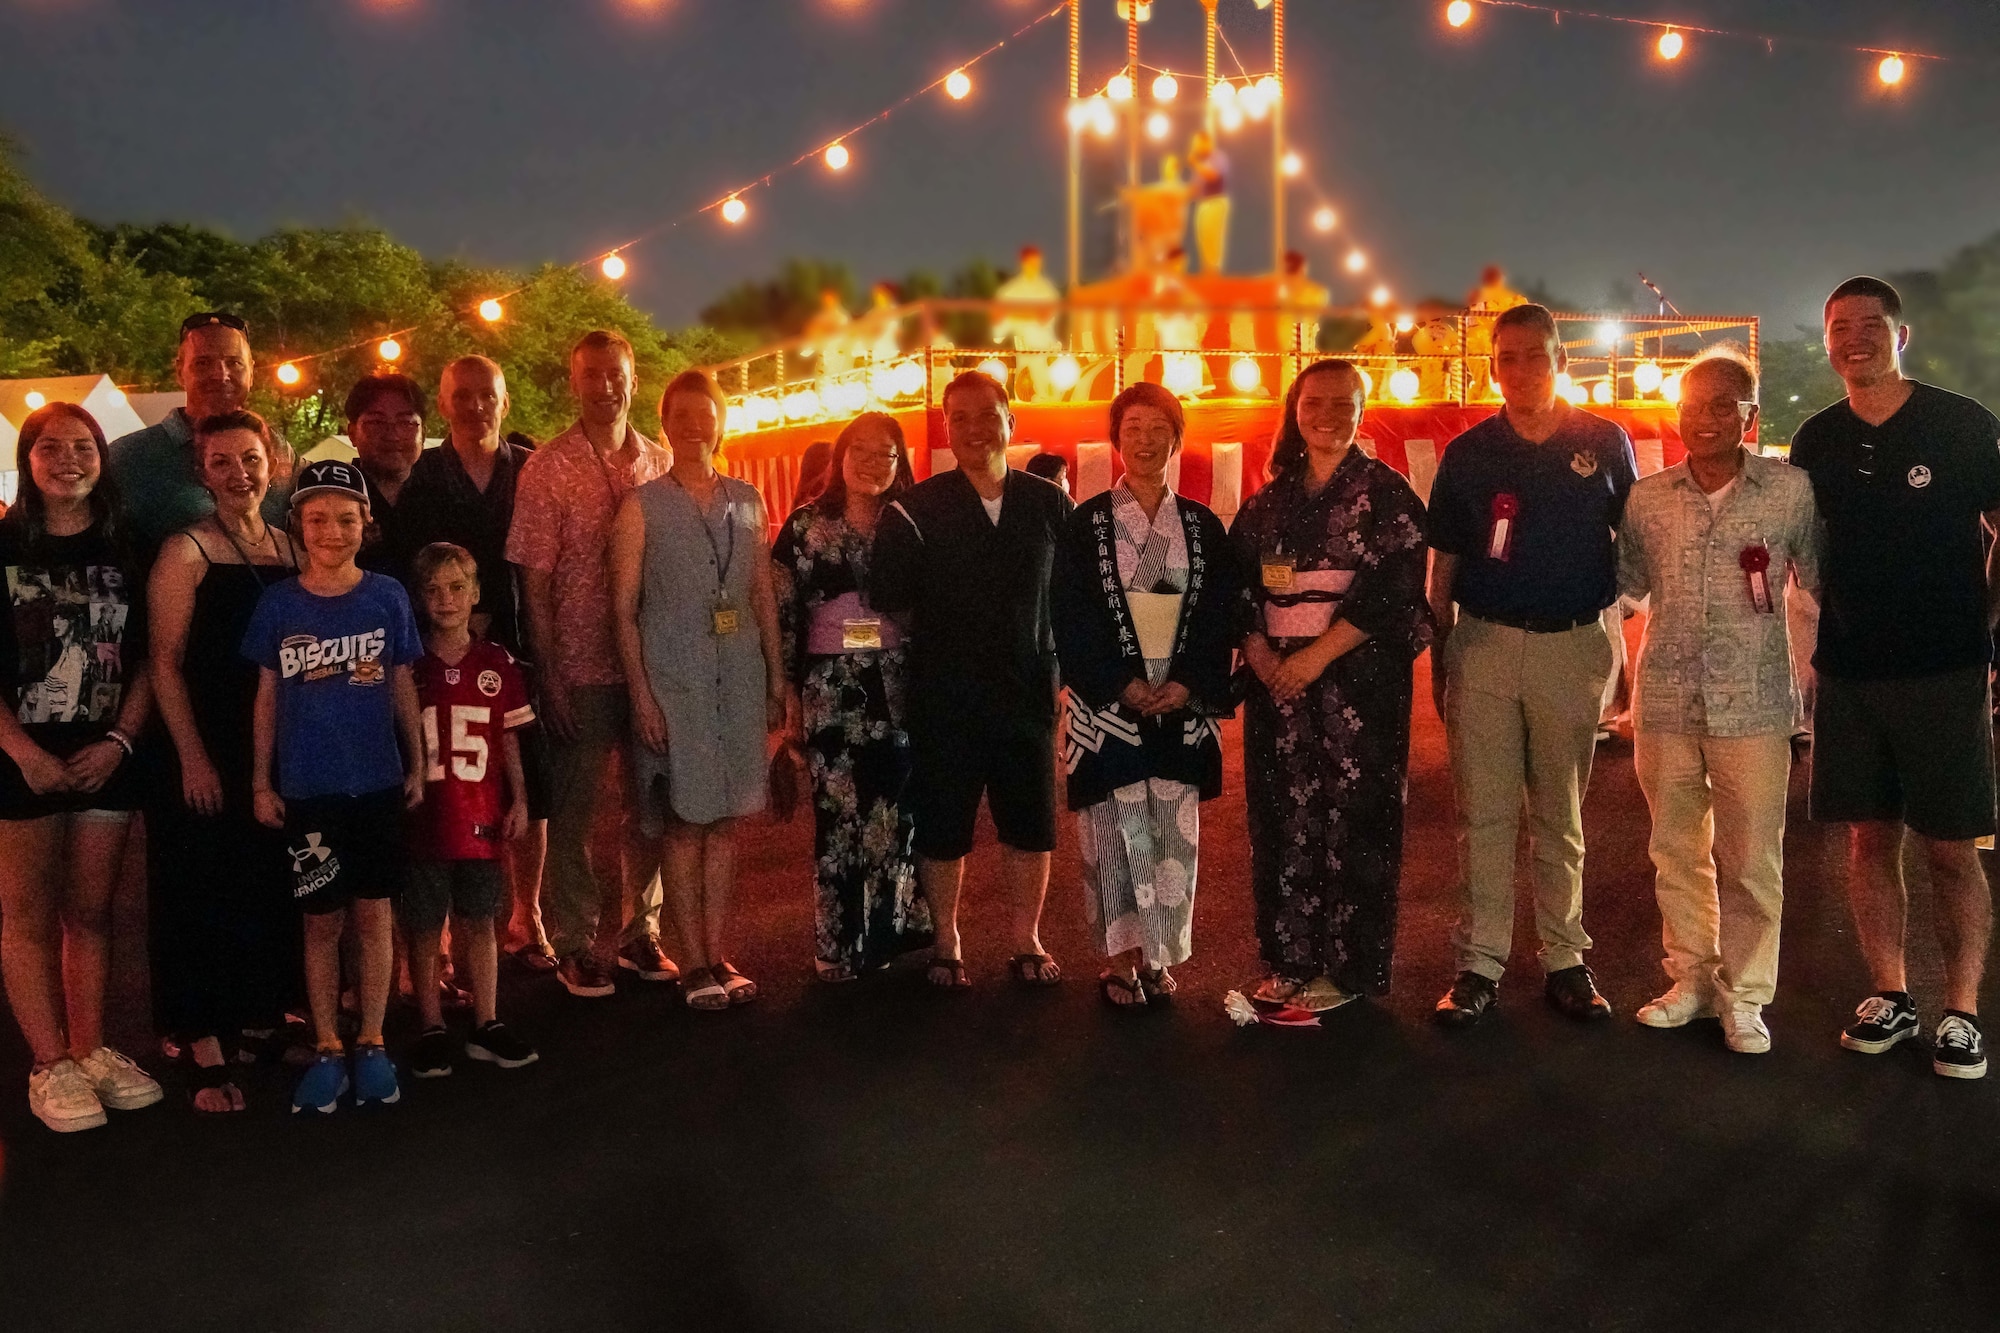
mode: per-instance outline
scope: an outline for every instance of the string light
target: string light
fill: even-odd
[[[1156,101],[1166,102],[1175,100],[1179,90],[1179,81],[1172,73],[1162,72],[1154,80],[1152,86],[1152,94]]]
[[[824,155],[825,164],[831,170],[837,172],[845,170],[851,162],[851,153],[843,143],[837,141],[826,148]]]
[[[1663,60],[1672,61],[1677,59],[1683,54],[1685,43],[1683,36],[1675,29],[1667,29],[1658,39],[1656,46],[1657,52]]]
[[[600,265],[600,269],[604,277],[613,281],[617,281],[625,277],[628,271],[627,263],[618,253],[614,252],[605,256]]]
[[[490,298],[481,302],[478,311],[480,318],[489,323],[498,322],[503,316],[504,312],[502,304],[499,300]]]
[[[288,361],[278,365],[275,374],[278,382],[286,386],[294,386],[302,380],[302,373],[295,363]]]
[[[1072,355],[1066,354],[1053,361],[1049,368],[1049,378],[1052,385],[1060,392],[1067,392],[1075,387],[1081,380],[1081,366],[1076,357]]]
[[[726,222],[732,225],[740,224],[747,215],[748,210],[746,205],[739,196],[731,195],[722,205],[720,211],[721,215]]]
[[[1322,206],[1315,211],[1312,220],[1314,228],[1323,233],[1334,231],[1338,224],[1338,216],[1335,210],[1329,206]]]
[[[1682,379],[1680,374],[1667,375],[1661,385],[1661,394],[1666,401],[1671,404],[1677,404],[1681,401]]]
[[[1641,395],[1653,393],[1661,388],[1664,378],[1663,370],[1656,362],[1646,361],[1637,365],[1632,372],[1632,378],[1635,390]]]
[[[1296,151],[1290,151],[1285,154],[1281,161],[1281,172],[1288,177],[1297,177],[1303,172],[1304,166],[1302,157]]]
[[[1210,91],[1210,100],[1221,106],[1225,106],[1235,103],[1238,97],[1238,90],[1234,84],[1225,79],[1214,84]]]
[[[1171,118],[1164,111],[1154,111],[1148,118],[1146,124],[1146,132],[1154,141],[1163,141],[1171,134],[1172,126]]]
[[[1591,401],[1599,406],[1612,404],[1614,392],[1609,380],[1602,380],[1594,384],[1591,389]]]
[[[1446,8],[1446,21],[1454,28],[1463,28],[1468,24],[1473,16],[1473,8],[1468,0],[1453,0]]]
[[[24,403],[31,411],[40,409],[46,405],[48,400],[44,394],[39,391],[29,391],[24,397]]]
[[[1233,102],[1224,105],[1219,113],[1219,123],[1225,131],[1234,132],[1240,129],[1245,121],[1243,111]]]
[[[1346,270],[1351,273],[1360,273],[1366,269],[1368,262],[1366,254],[1358,248],[1349,251],[1345,258],[1344,263]]]
[[[1893,54],[1884,57],[1877,66],[1877,77],[1882,84],[1892,86],[1900,84],[1905,75],[1905,62],[1901,57]]]
[[[1389,388],[1392,395],[1400,402],[1410,402],[1416,399],[1421,389],[1420,379],[1416,371],[1406,367],[1395,370],[1389,377]]]
[[[1390,288],[1385,285],[1377,285],[1370,294],[1370,304],[1376,307],[1385,307],[1391,303],[1393,296]]]
[[[972,89],[972,83],[968,74],[962,68],[953,71],[945,80],[945,91],[953,100],[962,101],[968,96]]]
[[[1008,378],[1008,372],[1005,363],[997,358],[989,358],[979,363],[977,370],[999,383],[1006,385]]]
[[[1091,123],[1098,134],[1105,137],[1111,136],[1116,130],[1116,118],[1109,100],[1101,94],[1090,99]]]
[[[1283,90],[1282,83],[1273,75],[1265,75],[1256,82],[1255,88],[1260,98],[1267,103],[1274,103],[1281,99]]]
[[[1133,81],[1129,74],[1121,72],[1109,79],[1105,90],[1110,99],[1116,102],[1126,102],[1132,100],[1135,91]]]
[[[1229,372],[1229,380],[1233,388],[1242,394],[1249,394],[1261,387],[1263,380],[1261,368],[1252,357],[1239,357],[1232,362]]]
[[[405,350],[401,343],[396,339],[392,337],[383,339],[378,345],[376,350],[379,357],[384,363],[393,363],[401,359]]]
[[[1089,101],[1077,100],[1071,102],[1066,114],[1067,121],[1071,129],[1079,132],[1088,126],[1092,117],[1092,111]]]
[[[1408,313],[1398,314],[1394,324],[1395,331],[1399,333],[1411,333],[1415,326],[1415,319],[1413,315]]]

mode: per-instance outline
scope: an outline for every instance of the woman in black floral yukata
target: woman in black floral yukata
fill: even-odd
[[[1244,760],[1256,922],[1267,975],[1252,998],[1322,1011],[1389,988],[1401,862],[1414,659],[1430,640],[1423,505],[1401,474],[1355,447],[1367,392],[1359,370],[1345,361],[1321,361],[1305,369],[1291,387],[1265,487],[1246,502],[1231,532],[1257,604],[1257,627],[1244,639],[1243,654],[1254,675],[1245,705]]]
[[[825,982],[849,981],[933,940],[930,910],[917,888],[910,814],[902,799],[910,768],[909,742],[903,724],[907,656],[897,622],[867,606],[864,593],[868,555],[879,516],[913,481],[903,432],[892,416],[868,412],[851,423],[836,440],[826,489],[789,516],[772,550],[784,659],[790,684],[797,692],[815,813],[816,971]]]

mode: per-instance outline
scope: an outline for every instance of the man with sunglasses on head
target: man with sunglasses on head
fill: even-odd
[[[1761,1013],[1776,991],[1783,892],[1783,839],[1796,702],[1786,617],[1788,570],[1809,593],[1818,587],[1818,524],[1809,477],[1745,444],[1757,423],[1757,379],[1747,359],[1717,350],[1697,359],[1683,374],[1678,416],[1686,460],[1633,484],[1617,538],[1620,593],[1651,602],[1651,619],[1638,666],[1634,724],[1634,767],[1652,816],[1651,843],[1671,989],[1637,1010],[1638,1021],[1654,1028],[1678,1028],[1698,1018],[1717,1017],[1730,1051],[1763,1054],[1772,1042]]]
[[[122,437],[111,444],[110,458],[142,556],[149,561],[165,538],[214,511],[212,498],[201,484],[194,442],[195,425],[205,418],[244,409],[253,382],[254,360],[245,321],[228,312],[205,312],[189,316],[182,324],[175,374],[186,395],[186,403],[158,423]],[[288,513],[293,455],[289,444],[274,432],[273,479],[262,509],[268,522],[283,526]]]
[[[1826,530],[1822,611],[1814,663],[1818,676],[1809,810],[1813,819],[1851,825],[1850,905],[1873,988],[1840,1038],[1845,1049],[1879,1055],[1920,1032],[1905,965],[1908,900],[1901,870],[1906,829],[1915,835],[1932,890],[1945,982],[1943,1014],[1931,1047],[1936,1074],[1977,1080],[1987,1068],[1976,1005],[1993,927],[1991,896],[1976,844],[1997,829],[1991,674],[1997,581],[1989,530],[2000,530],[2000,420],[1978,402],[1905,377],[1899,360],[1910,339],[1900,296],[1889,283],[1865,275],[1840,283],[1824,305],[1824,347],[1848,394],[1798,427],[1790,459],[1810,476]]]

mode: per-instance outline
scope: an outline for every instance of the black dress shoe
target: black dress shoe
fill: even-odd
[[[1612,1017],[1612,1008],[1597,991],[1592,974],[1586,965],[1578,965],[1548,973],[1545,985],[1545,997],[1552,1006],[1568,1017],[1580,1021],[1594,1021]]]
[[[1438,1022],[1450,1027],[1469,1027],[1480,1021],[1497,1000],[1497,983],[1477,973],[1466,971],[1459,974],[1448,993],[1438,1003],[1434,1014]]]

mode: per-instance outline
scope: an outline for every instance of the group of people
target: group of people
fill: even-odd
[[[933,987],[968,987],[958,913],[982,799],[998,835],[1013,979],[1043,987],[1064,974],[1039,937],[1063,770],[1105,1002],[1126,1012],[1163,1001],[1191,950],[1202,804],[1223,792],[1222,721],[1240,709],[1262,1004],[1326,1012],[1391,985],[1415,661],[1428,647],[1456,793],[1462,857],[1454,980],[1436,1016],[1467,1027],[1491,1012],[1511,952],[1516,840],[1525,807],[1546,1000],[1578,1021],[1610,1015],[1585,959],[1582,810],[1622,601],[1651,611],[1634,703],[1636,769],[1649,806],[1670,989],[1636,1013],[1657,1028],[1714,1015],[1731,1050],[1764,1052],[1777,973],[1785,802],[1797,701],[1784,611],[1796,587],[1821,601],[1811,813],[1854,826],[1851,902],[1873,986],[1841,1043],[1878,1054],[1919,1032],[1904,967],[1903,835],[1917,835],[1937,894],[1948,991],[1931,1047],[1937,1073],[1976,1079],[1986,1068],[1976,1006],[1992,915],[1975,843],[1995,830],[1990,669],[1995,601],[1981,525],[2000,521],[2000,422],[1979,405],[1903,376],[1901,301],[1882,281],[1848,281],[1826,303],[1827,351],[1849,394],[1801,428],[1788,465],[1755,452],[1756,372],[1724,349],[1687,368],[1679,410],[1686,462],[1640,480],[1626,433],[1557,395],[1565,355],[1552,316],[1526,303],[1497,317],[1492,367],[1506,406],[1447,447],[1427,507],[1400,474],[1356,447],[1368,390],[1353,364],[1320,360],[1290,384],[1266,480],[1229,525],[1169,483],[1187,423],[1172,392],[1134,383],[1109,408],[1121,479],[1077,505],[1059,484],[1007,466],[1015,421],[1005,388],[977,371],[951,381],[941,411],[956,468],[917,484],[899,422],[868,412],[842,430],[813,494],[775,528],[759,491],[717,468],[726,405],[713,379],[687,371],[662,394],[660,443],[631,426],[635,360],[618,334],[588,333],[570,358],[579,421],[537,449],[505,434],[505,374],[481,356],[451,363],[436,395],[449,438],[424,451],[425,392],[398,374],[366,379],[347,401],[356,458],[291,466],[290,448],[244,406],[254,368],[247,329],[227,313],[192,316],[181,332],[182,411],[112,444],[81,407],[50,403],[22,426],[19,502],[0,524],[9,607],[0,634],[0,954],[10,1006],[33,1052],[30,1106],[53,1129],[86,1129],[163,1091],[103,1036],[109,909],[134,811],[145,811],[155,1014],[201,1112],[241,1110],[235,1062],[304,1045],[294,1112],[399,1099],[399,1077],[448,1075],[456,1055],[517,1068],[536,1054],[495,1012],[502,954],[587,998],[611,995],[620,969],[714,1011],[754,1001],[758,985],[729,962],[738,832],[778,785],[769,740],[802,759],[814,816],[815,971],[826,984],[851,983],[920,948]],[[422,1032],[397,1069],[381,1036],[388,998],[406,969]],[[443,1019],[461,977],[474,1014],[462,1041]]]

